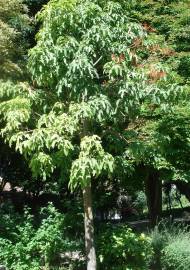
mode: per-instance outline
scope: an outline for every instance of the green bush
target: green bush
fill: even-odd
[[[60,213],[51,205],[47,207],[42,209],[38,218],[38,223],[34,217],[30,215],[28,210],[26,210],[22,219],[11,215],[3,215],[4,225],[5,225],[3,235],[0,231],[0,262],[7,266],[8,270],[38,270],[43,268],[47,270],[52,268],[50,267],[58,264],[59,260],[59,255],[61,252],[65,252],[72,249],[72,242],[68,241],[65,235],[64,224],[64,216]],[[13,220],[10,218],[13,217]]]
[[[174,231],[175,232],[170,233],[167,243],[162,252],[162,262],[163,270],[189,270],[190,266],[190,237],[189,232],[185,229],[179,229],[179,231],[178,232]]]
[[[155,227],[151,234],[152,244],[154,252],[153,261],[152,260],[153,265],[157,267],[156,269],[169,270],[189,270],[190,262],[190,236],[187,228],[180,225],[172,224],[172,225],[165,223],[161,223],[159,226]]]
[[[154,252],[152,257],[151,264],[153,267],[153,269],[161,270],[161,254],[164,247],[167,241],[167,238],[165,234],[166,230],[160,230],[159,226],[156,226],[152,231],[150,236],[151,240],[152,247]]]
[[[152,255],[151,241],[149,237],[148,237],[143,234],[135,234],[131,229],[126,226],[112,226],[110,225],[105,228],[102,228],[102,233],[100,233],[97,243],[98,245],[98,256],[100,269],[105,270],[136,270],[140,270],[147,269],[150,259]]]

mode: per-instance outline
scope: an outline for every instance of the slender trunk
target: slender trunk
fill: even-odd
[[[97,269],[96,256],[95,246],[94,239],[94,229],[93,218],[92,203],[92,199],[91,184],[88,184],[87,186],[83,188],[83,196],[84,210],[85,218],[84,222],[85,232],[85,242],[86,252],[87,266],[87,270],[95,270]]]
[[[147,202],[149,213],[150,221],[152,226],[154,227],[158,222],[161,216],[162,210],[162,184],[159,178],[159,176],[158,172],[154,171],[149,171],[147,177],[145,185],[146,196],[147,198]]]
[[[87,266],[87,270],[95,270],[97,269],[96,252],[95,248],[94,231],[93,213],[92,206],[92,197],[91,182],[84,187],[82,191],[83,193],[84,215],[84,220],[85,238],[86,258]],[[86,119],[83,122],[83,130],[81,136],[81,138],[87,135],[88,133],[88,129],[89,123]]]

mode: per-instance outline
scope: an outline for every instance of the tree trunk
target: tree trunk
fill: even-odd
[[[96,256],[95,248],[94,235],[93,213],[92,208],[92,200],[91,183],[84,188],[83,189],[83,194],[84,210],[85,218],[84,222],[85,232],[85,242],[86,252],[87,266],[87,270],[95,270],[97,269]]]
[[[148,173],[145,185],[145,189],[146,193],[147,201],[148,208],[150,221],[152,226],[154,227],[158,222],[161,216],[162,210],[162,182],[160,181],[158,172],[151,170],[149,170]]]
[[[180,192],[182,194],[186,196],[186,197],[189,201],[190,203],[190,183],[187,183],[183,181],[173,181],[175,182],[170,182],[174,184],[175,184],[177,188]]]

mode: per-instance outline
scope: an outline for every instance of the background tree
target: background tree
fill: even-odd
[[[181,156],[185,157],[189,150],[187,146],[188,134],[185,130],[188,117],[188,113],[187,106],[189,98],[189,48],[188,44],[190,20],[189,19],[189,1],[161,1],[139,1],[135,4],[132,12],[134,17],[140,21],[152,40],[157,40],[157,44],[150,47],[150,51],[154,56],[154,61],[158,61],[170,68],[171,80],[185,86],[186,94],[181,102],[180,100],[178,106],[174,108],[175,112],[169,114],[169,120],[165,116],[162,123],[162,119],[159,115],[159,122],[162,127],[156,134],[157,138],[162,137],[158,144],[161,150],[160,155],[166,157],[167,153],[170,157],[165,164],[164,176],[161,176],[162,180],[163,181],[175,183],[179,189],[183,194],[185,191],[187,198],[189,191],[188,168],[182,165],[186,164]],[[171,155],[176,161],[175,166],[171,165]],[[163,138],[163,133],[165,134],[164,138],[168,140],[168,145]],[[157,122],[151,129],[151,130],[157,127]],[[181,157],[182,162],[180,162],[176,156]],[[169,121],[173,118],[172,122]]]
[[[18,80],[22,78],[24,72],[23,67],[25,63],[27,52],[28,43],[27,38],[28,34],[32,28],[30,19],[29,19],[27,7],[19,0],[7,1],[1,0],[0,3],[0,101],[5,100],[9,95],[9,89],[12,84],[8,80]],[[18,179],[25,181],[27,179],[22,179],[28,174],[25,168],[27,166],[22,157],[7,145],[3,141],[1,137],[0,142],[0,167],[1,189],[2,190],[6,183],[11,181],[12,188],[13,186],[18,184]],[[5,89],[7,94],[4,97]]]
[[[1,68],[0,73],[2,79],[6,76],[10,76],[10,73],[12,78],[17,77],[22,74],[22,69],[21,69],[24,56],[26,53],[26,37],[27,33],[30,29],[30,22],[29,18],[27,14],[27,9],[25,5],[23,5],[22,1],[15,0],[11,1],[7,1],[1,0],[0,3],[0,18],[1,16],[0,25],[1,37],[0,44],[1,44],[0,48],[0,52],[1,58],[0,57]]]

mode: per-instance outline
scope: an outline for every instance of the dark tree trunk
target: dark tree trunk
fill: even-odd
[[[148,207],[150,221],[152,226],[154,227],[158,222],[161,216],[162,212],[162,182],[160,181],[158,172],[157,172],[153,170],[149,170],[147,176],[145,184],[145,190],[147,199],[147,203]]]
[[[87,266],[87,270],[95,270],[97,269],[96,256],[94,238],[94,227],[93,220],[92,201],[92,197],[91,186],[90,184],[83,188],[83,194],[84,210],[85,218],[84,222],[85,232],[85,242],[86,252]]]
[[[173,181],[175,182],[171,182],[171,183],[175,184],[177,188],[180,192],[181,194],[185,195],[188,200],[190,201],[190,183],[187,183],[183,181]]]

